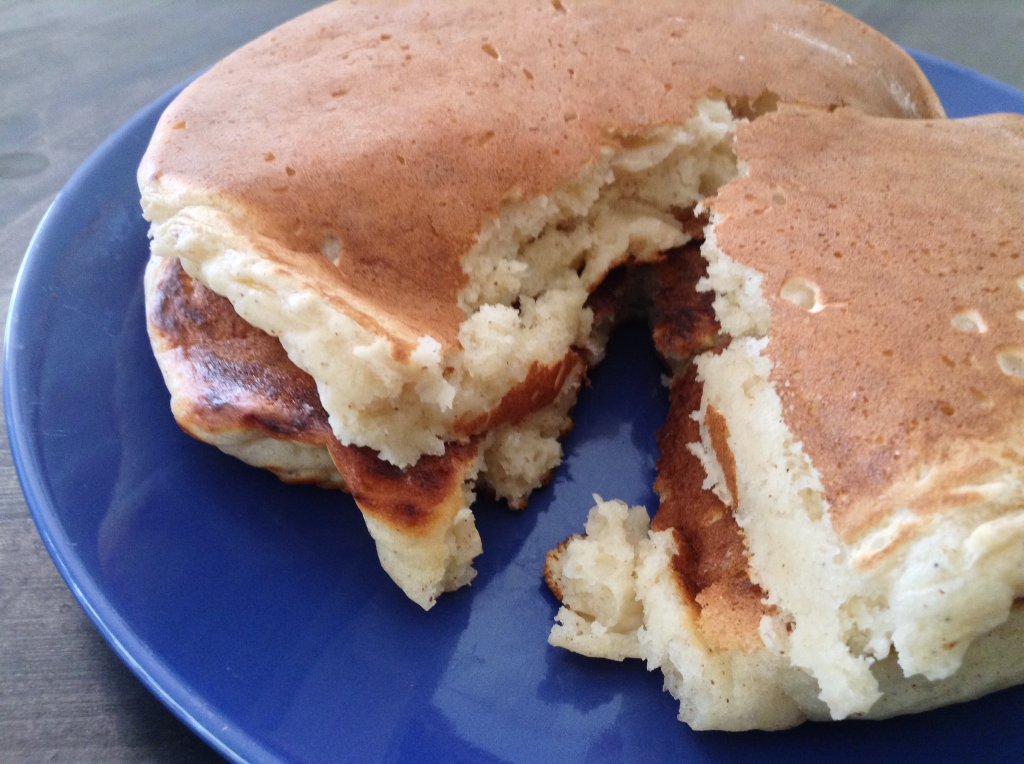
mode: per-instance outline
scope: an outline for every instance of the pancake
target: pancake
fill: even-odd
[[[162,116],[139,170],[143,209],[152,226],[154,254],[180,257],[188,273],[231,302],[245,321],[279,338],[292,361],[315,379],[333,432],[342,444],[370,447],[399,468],[527,413],[536,389],[572,365],[570,354],[588,348],[591,316],[583,304],[612,266],[651,259],[688,239],[680,215],[737,171],[730,154],[733,114],[756,114],[782,100],[832,108],[847,104],[874,114],[898,117],[940,116],[941,106],[913,61],[884,37],[836,9],[813,1],[665,1],[632,5],[587,3],[333,3],[290,22],[228,57],[190,85]],[[519,405],[494,415],[509,394]]]
[[[872,114],[901,118],[942,117],[941,105],[913,60],[883,36],[832,7],[808,0],[731,0],[712,4],[667,0],[628,6],[605,3],[334,3],[290,22],[228,57],[185,89],[160,119],[137,176],[155,256],[179,259],[186,274],[229,301],[241,320],[278,340],[307,392],[312,378],[332,436],[321,444],[322,417],[308,435],[282,437],[263,421],[220,422],[217,438],[195,411],[185,414],[186,428],[290,479],[337,482],[322,455],[325,446],[348,484],[345,467],[372,463],[338,458],[360,447],[404,473],[423,463],[453,464],[448,456],[475,442],[476,459],[458,458],[461,488],[423,498],[410,517],[444,516],[434,527],[431,573],[415,574],[417,553],[387,567],[416,601],[427,605],[452,582],[469,580],[469,543],[452,542],[456,516],[463,531],[477,480],[518,508],[561,460],[561,438],[587,365],[601,358],[606,334],[587,301],[608,273],[622,264],[658,261],[693,238],[693,206],[739,173],[732,147],[736,120],[753,118],[789,101],[831,110],[846,104]],[[402,524],[392,512],[384,526],[370,524],[384,559],[418,535],[416,523]],[[373,490],[391,493],[372,480],[356,493],[360,508],[376,506]],[[244,450],[227,441],[254,439]]]
[[[709,275],[697,287],[708,294],[728,344],[697,356],[693,373],[674,377],[670,417],[659,437],[659,511],[647,532],[644,509],[599,501],[582,535],[552,551],[546,572],[563,605],[550,641],[594,656],[643,658],[665,672],[666,687],[680,700],[680,718],[698,729],[783,728],[807,719],[880,718],[966,700],[1024,680],[1024,363],[1022,255],[1024,251],[1024,116],[998,115],[955,121],[878,119],[843,109],[830,114],[783,105],[778,111],[737,128],[736,152],[747,172],[706,203],[711,219],[702,249]]]

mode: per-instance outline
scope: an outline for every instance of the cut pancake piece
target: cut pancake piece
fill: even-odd
[[[730,509],[700,483],[704,472],[686,444],[696,437],[697,422],[689,414],[702,397],[702,385],[694,380],[692,373],[673,379],[669,417],[658,438],[662,450],[657,487],[662,502],[649,530],[646,510],[616,501],[601,501],[591,510],[584,535],[573,536],[548,554],[544,577],[561,604],[548,642],[584,655],[619,660],[638,657],[664,673],[665,688],[679,701],[679,719],[695,729],[741,730],[789,728],[806,720],[826,721],[832,717],[812,676],[792,663],[786,650],[773,649],[784,636],[774,632],[776,608],[764,602],[765,592],[750,581],[745,538]],[[971,642],[958,673],[936,682],[902,673],[895,650],[870,667],[881,697],[862,718],[882,719],[968,700],[1024,681],[1024,602],[1015,601],[1006,622]]]
[[[843,110],[830,116],[788,108],[739,130],[737,149],[749,172],[709,204],[716,224],[704,246],[717,317],[734,338],[749,327],[724,353],[697,361],[705,390],[701,408],[703,455],[712,475],[721,460],[707,426],[706,411],[718,409],[731,433],[727,445],[736,466],[734,508],[750,549],[752,576],[792,621],[784,643],[792,661],[814,675],[834,716],[867,712],[879,693],[868,669],[895,647],[904,673],[939,680],[953,675],[972,640],[1006,620],[1013,599],[1024,595],[1024,380],[1004,361],[1022,348],[1020,259],[1024,244],[1024,117],[1000,115],[945,122],[877,120]]]
[[[402,470],[382,460],[370,449],[340,445],[331,432],[312,378],[289,361],[278,340],[241,320],[227,301],[186,275],[177,259],[152,257],[147,267],[145,282],[148,331],[157,361],[171,395],[171,409],[184,431],[254,466],[268,469],[287,482],[313,482],[351,492],[376,543],[383,567],[411,599],[428,608],[439,593],[463,586],[476,575],[470,561],[482,551],[471,511],[474,487],[483,469],[483,485],[518,507],[528,493],[541,484],[562,456],[558,442],[568,427],[568,417],[583,371],[582,361],[575,354],[555,378],[536,385],[535,393],[547,403],[524,418],[511,413],[480,442],[449,443],[443,456],[423,458]]]
[[[597,504],[590,512],[585,535],[572,536],[549,554],[545,571],[550,589],[562,601],[548,642],[584,655],[615,660],[637,658],[645,660],[649,670],[661,669],[665,687],[680,704],[678,718],[696,730],[775,730],[793,727],[807,720],[826,721],[833,717],[819,697],[819,687],[809,674],[792,665],[785,653],[760,645],[745,649],[715,649],[709,645],[693,614],[700,611],[677,572],[681,538],[671,529],[655,532],[643,528],[648,513],[641,507],[628,508],[620,501],[603,502],[596,496]],[[965,653],[960,670],[949,678],[931,681],[919,676],[905,677],[895,651],[870,666],[881,696],[863,719],[884,719],[967,701],[1024,682],[1021,654],[1024,637],[1024,601],[1015,600],[1004,622],[973,641]],[[622,562],[632,560],[635,566],[632,570]]]
[[[386,462],[370,449],[342,445],[332,437],[328,446],[335,463],[343,475],[375,541],[381,565],[409,598],[426,609],[431,608],[440,592],[454,590],[470,582],[477,575],[470,562],[483,550],[470,507],[474,498],[472,488],[479,468],[477,444],[449,444],[442,456],[423,457],[412,467],[400,469]]]
[[[627,508],[621,501],[600,502],[590,512],[585,536],[574,536],[548,554],[544,576],[562,604],[548,642],[592,657],[646,659],[649,670],[662,669],[666,688],[680,703],[679,718],[695,729],[779,729],[796,725],[808,717],[792,694],[814,704],[815,686],[805,674],[790,667],[784,658],[766,649],[759,632],[762,618],[775,610],[763,603],[764,592],[749,580],[745,541],[729,507],[702,486],[704,470],[686,445],[699,438],[699,427],[690,414],[700,401],[701,391],[693,367],[672,379],[669,416],[658,436],[660,456],[656,486],[662,502],[651,526],[642,507]],[[618,606],[611,609],[600,595],[613,588]],[[619,562],[613,570],[607,561],[610,556]]]
[[[154,254],[181,257],[188,273],[230,301],[245,320],[280,339],[291,360],[315,378],[333,433],[344,444],[370,447],[400,468],[481,426],[495,425],[490,414],[511,391],[530,383],[531,370],[557,368],[571,352],[588,348],[591,325],[586,296],[611,268],[625,261],[651,260],[688,239],[679,216],[735,174],[730,105],[745,115],[789,100],[829,108],[844,104],[892,117],[942,116],[941,106],[913,61],[885,38],[830,6],[807,0],[702,2],[675,0],[635,5],[579,1],[567,12],[548,2],[331,4],[297,19],[238,51],[191,84],[163,115],[139,171],[143,208],[152,225]]]
[[[702,251],[710,264],[701,288],[714,295],[715,316],[732,341],[725,349],[696,358],[699,390],[689,402],[700,435],[675,442],[665,432],[680,422],[672,415],[659,441],[664,452],[658,486],[666,510],[681,497],[665,463],[686,446],[702,466],[704,497],[682,503],[682,517],[660,513],[648,538],[635,542],[635,584],[645,623],[637,632],[638,653],[666,673],[666,684],[681,701],[681,718],[699,727],[785,726],[807,718],[883,717],[959,702],[1024,680],[1021,598],[1024,594],[1024,382],[1020,313],[1024,242],[1024,117],[1001,115],[947,122],[882,120],[843,110],[830,114],[781,105],[777,112],[738,128],[736,151],[747,172],[707,204],[712,220]],[[745,560],[726,577],[728,596],[713,598],[713,582],[696,592],[701,565],[692,561],[695,548],[713,548],[715,528],[730,530],[734,550],[742,548]],[[728,710],[702,684],[700,669],[740,655],[768,660],[752,675],[749,664],[725,684],[732,695]],[[788,695],[790,715],[770,720],[734,711],[755,688]],[[712,559],[736,559],[723,547]],[[716,605],[733,619],[721,621]]]
[[[549,643],[587,656],[617,659],[641,656],[637,632],[643,621],[643,609],[637,599],[634,578],[639,544],[647,535],[650,518],[642,507],[629,508],[621,501],[605,502],[595,495],[598,506],[589,516],[584,535],[574,535],[546,555],[544,578],[550,590],[563,604],[549,638]]]

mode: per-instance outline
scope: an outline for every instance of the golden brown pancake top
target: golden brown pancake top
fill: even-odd
[[[764,274],[762,289],[772,311],[767,351],[787,423],[822,476],[835,527],[849,542],[897,506],[924,515],[980,501],[979,485],[997,477],[1000,469],[1020,470],[1024,462],[1024,122],[1024,116],[999,115],[952,121],[883,120],[843,110],[830,115],[786,107],[738,130],[737,153],[749,166],[749,176],[726,187],[710,206],[725,219],[717,227],[718,245],[729,257]]]
[[[338,308],[360,320],[376,309],[397,357],[403,357],[428,333],[446,349],[456,346],[461,315],[455,297],[466,282],[459,260],[473,246],[481,224],[511,198],[545,193],[595,159],[603,146],[615,146],[647,126],[685,123],[696,99],[717,93],[750,103],[769,90],[783,100],[825,106],[851,105],[875,115],[942,116],[941,105],[910,57],[876,32],[835,8],[809,0],[652,0],[636,3],[571,0],[499,3],[421,2],[334,3],[302,16],[237,51],[189,86],[162,116],[139,172],[140,184],[160,200],[156,218],[188,205],[210,205],[235,215],[241,228],[282,244],[285,250],[266,246],[264,255],[281,267],[314,273]],[[337,267],[327,267],[320,250],[328,233],[341,242]]]

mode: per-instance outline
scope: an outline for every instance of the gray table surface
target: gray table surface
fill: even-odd
[[[0,294],[5,318],[15,276],[32,233],[60,187],[103,139],[163,91],[205,68],[235,48],[290,17],[319,4],[316,0],[145,0],[0,0]],[[5,435],[0,434],[0,755],[0,762],[221,762],[220,757],[166,710],[115,656],[82,611],[56,571],[32,523],[16,477]],[[930,53],[1024,89],[1024,2],[1018,0],[844,0],[838,4],[903,45]]]

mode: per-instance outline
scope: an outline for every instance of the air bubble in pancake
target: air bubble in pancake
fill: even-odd
[[[336,264],[341,254],[341,242],[333,231],[324,231],[321,247],[321,252],[327,259]]]
[[[803,278],[793,277],[783,283],[779,296],[807,312],[815,313],[823,309],[819,299],[820,291],[817,285]]]
[[[987,326],[979,313],[973,310],[961,310],[954,315],[951,321],[952,326],[960,331],[983,333],[987,331]]]
[[[1013,348],[1003,348],[997,352],[997,362],[1001,370],[1009,376],[1014,376],[1024,378],[1024,350],[1015,347]]]

